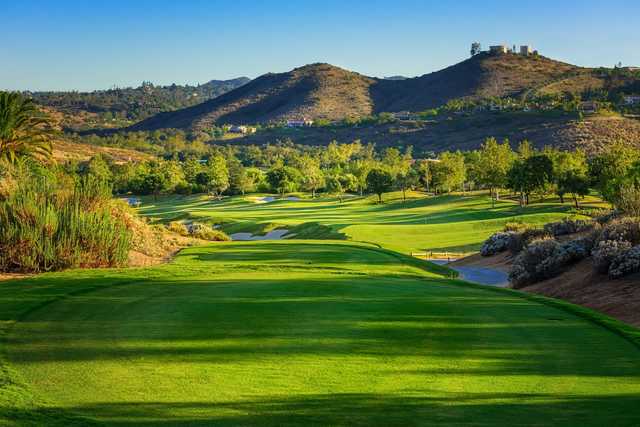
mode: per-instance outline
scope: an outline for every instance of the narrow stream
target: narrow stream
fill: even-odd
[[[440,265],[444,265],[456,271],[460,274],[460,278],[467,281],[489,286],[503,287],[507,287],[509,283],[508,274],[502,271],[485,267],[467,266],[455,266],[449,265],[449,261],[445,260],[428,260],[431,262]]]

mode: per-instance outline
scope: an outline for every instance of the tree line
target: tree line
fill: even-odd
[[[203,157],[183,153],[142,163],[113,163],[102,157],[96,157],[86,163],[67,166],[79,173],[96,175],[111,183],[116,194],[177,194],[208,193],[215,197],[256,192],[270,192],[282,195],[295,192],[309,192],[314,198],[318,192],[337,196],[341,201],[344,193],[377,194],[381,203],[384,193],[414,189],[439,194],[457,191],[488,190],[494,205],[504,191],[516,196],[522,206],[551,195],[557,196],[563,204],[568,198],[578,207],[581,199],[594,189],[610,203],[618,205],[640,186],[640,153],[622,143],[613,144],[599,155],[589,157],[581,150],[567,151],[549,147],[539,150],[524,140],[514,150],[508,140],[500,141],[488,137],[479,149],[468,151],[444,151],[435,158],[414,158],[411,146],[403,150],[392,147],[378,152],[373,145],[356,141],[344,144],[333,142],[325,147],[311,147],[282,143],[262,147],[248,146],[217,146],[209,149]]]

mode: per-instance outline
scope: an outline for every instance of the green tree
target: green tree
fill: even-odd
[[[266,177],[267,182],[269,183],[273,191],[284,197],[285,193],[288,193],[296,191],[301,180],[300,172],[295,168],[287,166],[278,166],[268,171]]]
[[[411,168],[401,171],[396,177],[396,184],[398,188],[402,191],[403,197],[403,202],[406,201],[406,191],[414,187],[418,182],[418,174],[415,169]]]
[[[48,119],[39,113],[32,99],[26,99],[16,92],[0,92],[0,160],[6,160],[12,163],[20,156],[27,156],[42,161],[48,159],[52,155],[51,134],[51,129]]]
[[[520,194],[520,205],[522,206],[529,203],[531,193],[542,189],[552,181],[553,177],[553,164],[550,158],[546,155],[539,154],[523,159],[519,159],[514,162],[507,176],[507,186]]]
[[[466,172],[464,160],[464,155],[459,151],[455,152],[445,152],[441,153],[439,161],[433,164],[433,178],[434,184],[437,188],[449,192],[458,187],[462,189],[466,178]]]
[[[335,175],[331,175],[326,178],[326,184],[325,186],[327,193],[335,195],[338,197],[340,203],[342,203],[342,196],[345,191],[339,176]]]
[[[352,162],[350,166],[350,170],[355,177],[357,182],[356,187],[356,191],[362,196],[367,187],[367,177],[369,173],[374,166],[375,163],[372,159],[367,158],[363,159],[358,159]]]
[[[155,172],[145,175],[142,181],[141,188],[143,194],[152,194],[157,201],[158,195],[162,193],[167,187],[167,182],[165,174]]]
[[[504,187],[507,181],[507,174],[514,160],[514,154],[507,140],[500,144],[494,137],[486,139],[479,152],[479,156],[477,170],[479,183],[489,187],[492,203],[492,207],[495,207],[495,201],[499,199],[499,188]]]
[[[578,189],[581,185],[582,179],[587,180],[587,192],[588,190],[587,169],[586,156],[580,149],[574,152],[554,150],[546,150],[546,154],[552,159],[555,190],[560,199],[561,203],[564,203],[564,195],[570,193],[575,195],[574,191],[570,191],[570,188]]]
[[[588,165],[589,174],[592,184],[601,194],[604,199],[614,204],[619,186],[620,179],[628,174],[634,163],[640,159],[640,154],[639,150],[629,147],[621,142],[610,145],[607,151],[591,159]]]
[[[316,191],[325,185],[325,178],[323,173],[320,168],[320,164],[319,160],[313,158],[309,155],[303,155],[299,161],[299,170],[303,171],[302,178],[302,186],[306,191],[310,191],[312,195],[315,199]]]
[[[243,195],[253,187],[254,183],[252,177],[248,175],[246,168],[242,164],[234,155],[227,160],[229,175],[229,189],[234,194],[241,194]]]
[[[203,166],[199,160],[193,157],[189,157],[183,164],[183,169],[186,181],[192,184],[196,184],[196,177],[198,173],[202,172]]]
[[[416,163],[415,169],[418,177],[418,181],[424,188],[428,193],[433,180],[433,175],[432,171],[433,167],[433,160],[429,159],[425,159]]]
[[[206,184],[209,192],[210,192],[215,196],[219,198],[224,191],[229,187],[229,171],[226,163],[226,159],[220,154],[216,154],[209,158],[207,163],[208,183]]]
[[[585,173],[581,173],[576,170],[571,170],[562,174],[562,175],[558,180],[558,192],[562,194],[572,194],[574,202],[576,208],[579,208],[578,197],[586,196],[589,192],[589,179]]]
[[[367,178],[367,186],[369,190],[378,196],[379,203],[383,203],[382,195],[386,192],[391,191],[393,184],[393,178],[390,172],[384,169],[378,168],[374,168],[368,173]]]

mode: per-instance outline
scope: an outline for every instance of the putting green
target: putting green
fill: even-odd
[[[243,231],[257,232],[276,227],[291,229],[302,224],[301,228],[293,230],[304,238],[340,238],[340,234],[355,241],[373,242],[405,254],[427,250],[469,253],[478,250],[482,242],[492,233],[502,229],[507,222],[519,221],[534,224],[542,224],[568,217],[572,205],[553,202],[541,203],[521,208],[513,201],[505,200],[498,202],[493,209],[490,200],[486,195],[459,195],[428,197],[421,193],[409,192],[408,201],[402,201],[400,192],[385,195],[385,204],[375,204],[376,197],[354,197],[345,199],[342,203],[335,198],[303,199],[297,201],[279,200],[269,203],[255,203],[256,196],[226,198],[220,201],[210,199],[205,196],[173,196],[158,199],[145,198],[140,213],[164,221],[175,219],[193,219],[221,224],[223,230],[232,233]],[[592,197],[583,202],[592,206],[598,206],[602,203]],[[327,229],[315,227],[315,223],[326,226],[334,233],[327,236]]]
[[[227,243],[184,250],[171,264],[149,269],[69,271],[0,285],[0,310],[4,334],[0,397],[1,418],[17,425],[82,425],[92,420],[118,426],[219,425],[575,425],[638,425],[640,421],[640,349],[628,339],[568,310],[524,298],[513,292],[480,288],[441,278],[436,267],[363,245],[315,241]]]

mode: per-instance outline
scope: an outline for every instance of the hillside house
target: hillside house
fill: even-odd
[[[525,56],[529,56],[533,54],[533,50],[531,46],[527,45],[521,45],[520,48],[520,55]]]
[[[250,134],[255,133],[256,129],[252,127],[243,125],[238,126],[234,125],[229,128],[229,132],[231,133],[242,134]]]
[[[291,128],[304,127],[308,127],[313,125],[313,120],[305,119],[301,119],[303,120],[287,120],[287,122],[286,126]]]
[[[402,111],[398,112],[392,113],[393,118],[399,120],[409,121],[410,120],[416,120],[417,116],[408,111]]]
[[[593,101],[585,101],[581,102],[579,107],[580,111],[584,113],[585,114],[593,114],[597,112],[598,111],[598,107],[597,102]]]
[[[625,95],[623,99],[624,104],[629,106],[634,105],[640,105],[640,95]]]
[[[504,54],[508,53],[509,50],[507,46],[505,45],[497,45],[493,46],[490,46],[490,48],[489,52],[492,54]]]

